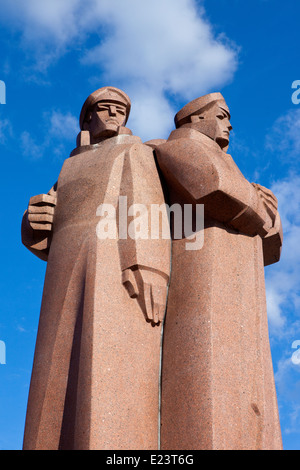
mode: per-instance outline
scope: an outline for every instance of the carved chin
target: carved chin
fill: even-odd
[[[106,126],[106,130],[117,130],[119,128],[119,124],[117,123],[111,122],[107,122],[105,128]]]
[[[216,141],[218,144],[222,149],[226,147],[228,147],[229,143],[229,137],[218,137],[217,136]]]
[[[97,139],[106,137],[110,137],[116,135],[118,132],[119,127],[117,124],[113,123],[108,123],[106,126],[93,135],[94,139]]]

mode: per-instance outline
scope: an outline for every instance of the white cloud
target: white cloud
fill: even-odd
[[[277,371],[275,375],[276,386],[278,391],[278,395],[279,409],[282,410],[281,419],[282,430],[284,434],[299,433],[300,403],[299,399],[300,393],[300,382],[299,378],[300,366],[292,363],[292,355],[296,351],[292,349],[292,344],[290,344],[285,356],[281,359],[279,361],[277,365]]]
[[[144,89],[143,87],[140,89],[136,89],[129,93],[133,102],[131,114],[128,123],[128,127],[132,129],[134,133],[140,136],[144,141],[153,138],[166,138],[174,126],[174,111],[168,101],[161,92],[149,89]]]
[[[3,119],[1,120],[0,121],[0,145],[3,144],[5,144],[7,140],[7,137],[12,137],[13,132],[12,131],[12,127],[11,122],[7,119]]]
[[[173,126],[174,115],[177,110],[172,109],[167,98],[168,94],[186,102],[212,90],[218,89],[231,79],[236,68],[236,51],[223,40],[215,38],[210,24],[205,20],[203,10],[197,11],[195,0],[155,0],[146,3],[139,0],[130,0],[126,2],[97,2],[99,18],[106,18],[112,32],[97,46],[87,52],[83,59],[84,64],[97,65],[103,70],[106,80],[124,88],[133,100],[132,117],[128,124],[143,138],[151,138],[166,137],[168,132]]]
[[[266,145],[267,149],[272,151],[279,156],[283,156],[284,159],[290,162],[295,158],[298,159],[300,151],[300,109],[294,108],[278,118],[269,132],[266,138]]]
[[[284,233],[284,237],[281,261],[276,266],[267,268],[266,273],[267,301],[268,301],[268,314],[273,334],[282,335],[289,333],[293,330],[298,330],[298,324],[300,316],[300,227],[300,175],[294,174],[286,178],[278,181],[273,184],[271,188],[278,200],[279,210],[282,220]]]
[[[82,46],[82,62],[86,65],[99,67],[99,77],[98,86],[109,84],[121,87],[129,94],[133,102],[133,114],[129,124],[134,126],[133,131],[144,139],[163,137],[173,126],[173,117],[177,110],[171,109],[169,95],[186,102],[210,91],[217,91],[232,78],[237,66],[237,49],[223,36],[216,37],[211,25],[205,17],[205,12],[195,0],[153,0],[149,2],[138,0],[42,0],[16,0],[12,2],[0,1],[2,12],[2,21],[11,22],[19,27],[23,36],[23,41],[38,53],[39,67],[44,70],[48,67],[54,57],[60,55],[77,43],[84,44],[85,39],[92,33],[99,43],[88,49]]]
[[[28,0],[24,2],[23,0],[14,0],[12,3],[5,0],[0,0],[1,12],[1,17],[4,22],[9,21],[18,26],[22,32],[23,36],[23,40],[29,43],[37,41],[37,43],[41,41],[47,42],[48,40],[54,41],[57,46],[63,46],[70,42],[78,33],[75,21],[78,8],[80,4],[80,0]]]
[[[70,113],[63,113],[59,111],[53,111],[48,118],[50,125],[49,130],[49,134],[53,135],[57,138],[65,140],[70,140],[75,141],[77,135],[80,130],[79,127],[78,119]]]
[[[39,145],[31,135],[28,131],[23,131],[20,137],[20,140],[21,148],[23,156],[32,160],[37,160],[43,157],[44,153],[44,144]]]
[[[267,278],[266,281],[266,289],[268,312],[268,317],[270,321],[272,330],[273,333],[275,329],[277,332],[282,330],[285,325],[285,319],[282,315],[281,307],[284,303],[285,297],[283,294],[278,292],[278,286],[274,285],[274,281]]]
[[[214,38],[211,26],[195,8],[195,2],[191,0],[154,0],[150,2],[142,2],[138,0],[130,0],[126,2],[120,0],[116,2],[97,2],[99,18],[107,17],[107,22],[112,28],[112,34],[107,34],[106,39],[88,53],[85,61],[101,65],[109,76],[115,79],[122,76],[129,82],[135,80],[156,90],[167,90],[172,93],[178,93],[189,99],[194,98],[199,89],[206,90],[222,84],[232,77],[232,72],[236,65],[235,58],[235,53],[220,40]]]
[[[62,113],[64,112],[54,110],[48,113],[44,113],[42,127],[44,130],[44,137],[39,142],[27,131],[22,132],[20,139],[22,154],[27,158],[34,160],[41,159],[47,151],[51,149],[51,154],[59,158],[65,158],[68,156],[65,144],[71,142],[75,145],[76,139],[79,129],[78,119],[74,117],[71,113]]]

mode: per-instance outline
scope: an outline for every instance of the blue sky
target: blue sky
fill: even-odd
[[[63,162],[75,145],[80,109],[87,96],[101,86],[110,85],[122,88],[132,98],[132,114],[127,126],[145,141],[152,138],[166,138],[173,127],[173,115],[188,101],[208,92],[221,90],[231,110],[233,130],[230,152],[238,165],[248,179],[273,189],[278,198],[284,229],[285,238],[281,263],[266,268],[266,279],[270,335],[283,439],[285,449],[300,449],[300,366],[292,361],[293,343],[300,340],[300,162],[300,106],[292,103],[292,82],[300,80],[299,59],[299,24],[300,4],[294,0],[230,0],[112,0],[10,0],[0,0],[0,79],[6,83],[6,104],[0,104],[0,150],[2,170],[1,295],[0,340],[6,344],[6,365],[0,364],[0,449],[21,449],[26,407],[46,264],[35,257],[22,246],[20,238],[21,218],[31,196],[48,191],[57,179]]]

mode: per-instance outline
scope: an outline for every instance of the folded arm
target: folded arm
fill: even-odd
[[[265,265],[279,260],[282,238],[282,232],[280,220],[277,210],[277,200],[271,191],[259,185],[249,183],[240,171],[230,155],[224,153],[214,142],[204,138],[198,133],[199,139],[189,138],[186,131],[177,130],[172,133],[168,142],[157,147],[156,154],[159,166],[169,188],[179,196],[179,200],[195,204],[204,204],[206,217],[216,220],[246,235],[252,236],[259,235],[263,240],[265,255]]]

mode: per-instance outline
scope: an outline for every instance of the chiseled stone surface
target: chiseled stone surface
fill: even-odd
[[[23,241],[30,250],[48,262],[27,412],[24,442],[24,449],[158,449],[158,416],[161,321],[164,315],[170,266],[170,240],[104,239],[96,235],[100,219],[99,204],[110,204],[118,210],[119,196],[128,196],[128,207],[135,203],[146,205],[165,202],[151,147],[145,145],[124,126],[129,112],[129,100],[122,91],[110,88],[97,90],[85,103],[80,120],[82,132],[77,141],[79,146],[64,163],[57,183],[48,194],[31,198],[28,209],[23,218]]]
[[[23,449],[116,449],[158,449],[158,421],[162,322],[166,312],[162,350],[161,379],[161,450],[211,449],[282,449],[281,436],[268,332],[264,277],[264,267],[280,260],[282,229],[275,196],[266,188],[246,180],[227,151],[231,128],[229,110],[221,93],[210,94],[188,103],[175,117],[176,128],[167,140],[155,139],[144,144],[125,127],[131,106],[128,96],[122,91],[112,87],[104,87],[91,94],[84,104],[80,116],[81,131],[77,138],[77,146],[64,163],[57,182],[49,192],[31,198],[22,222],[22,241],[31,252],[48,261],[28,404]],[[99,223],[105,212],[101,204],[107,204],[120,212],[120,196],[127,198],[127,205],[143,204],[150,214],[152,204],[184,204],[205,204],[204,245],[201,250],[186,250],[186,238],[176,239],[171,226],[172,240],[162,238],[161,226],[158,239],[134,239],[121,236],[125,227],[119,222],[116,238],[101,238]]]
[[[264,277],[264,265],[279,261],[282,237],[282,230],[275,196],[266,188],[250,184],[241,173],[227,151],[231,127],[229,110],[221,94],[211,94],[196,100],[184,107],[175,118],[177,130],[173,131],[166,143],[156,147],[157,159],[169,190],[169,204],[203,203],[205,211],[204,246],[200,251],[185,251],[185,239],[172,241],[172,270],[164,332],[162,370],[161,449],[212,449],[216,450],[245,449],[282,449],[281,436],[268,333]]]

